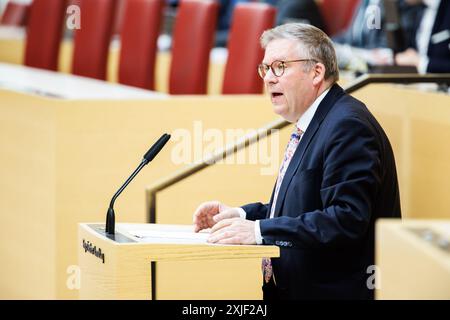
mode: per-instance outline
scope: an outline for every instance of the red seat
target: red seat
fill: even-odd
[[[327,30],[326,29],[328,36],[333,36],[346,29],[350,23],[354,12],[360,1],[360,0],[323,0],[320,4],[320,11],[324,20]]]
[[[112,33],[114,35],[118,35],[121,33],[123,24],[124,22],[124,17],[127,4],[128,0],[117,0],[115,15],[115,16]]]
[[[72,69],[72,74],[94,78],[102,80],[106,80],[108,52],[113,25],[116,6],[116,0],[80,0],[81,22],[81,29],[75,30]]]
[[[275,22],[276,13],[276,9],[268,4],[258,3],[238,3],[234,9],[228,45],[228,57],[225,69],[222,91],[225,94],[255,94],[262,93],[263,89],[263,82],[257,72],[257,66],[263,60],[264,53],[259,40],[263,31],[273,27]]]
[[[62,35],[64,18],[65,16],[66,4],[64,0],[34,0],[31,5],[28,22],[24,60],[24,64],[28,66],[57,71],[60,43]]]
[[[26,4],[18,3],[11,1],[7,3],[4,12],[0,20],[0,25],[21,26],[25,26],[27,21],[28,13],[30,5]]]
[[[210,52],[213,44],[215,33],[219,4],[215,1],[203,0],[181,0],[179,6],[172,37],[173,41],[172,48],[172,59],[170,68],[169,83],[169,93],[174,94],[206,94]]]
[[[157,48],[157,40],[159,35],[164,5],[164,0],[127,0],[121,35],[121,45],[119,69],[119,82],[123,84],[154,90],[155,84],[154,85],[155,64]]]
[[[68,0],[67,3],[68,8],[69,6],[74,5],[80,6],[81,5],[81,1],[83,0]]]

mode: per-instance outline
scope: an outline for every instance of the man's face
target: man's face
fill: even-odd
[[[297,121],[300,117],[314,101],[316,97],[317,89],[313,86],[314,68],[308,72],[304,72],[306,62],[293,62],[286,63],[286,67],[282,76],[278,77],[273,74],[271,69],[265,74],[264,81],[267,91],[270,95],[274,112],[282,117],[286,120],[292,123]],[[288,61],[309,58],[301,54],[300,46],[297,41],[289,39],[277,39],[269,42],[266,48],[263,63],[269,65],[275,60]]]

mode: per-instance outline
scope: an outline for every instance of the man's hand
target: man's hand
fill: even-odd
[[[395,56],[395,60],[398,65],[405,66],[414,66],[418,67],[420,62],[420,57],[417,51],[413,49],[410,48],[405,51],[400,53],[399,53]]]
[[[213,227],[217,222],[226,219],[230,218],[239,217],[239,212],[235,209],[227,206],[218,201],[212,201],[203,203],[197,208],[193,216],[194,231],[198,232],[201,230]]]
[[[371,57],[372,59],[371,64],[374,65],[393,65],[394,60],[394,56],[392,51],[391,49],[383,48],[376,48],[371,50]]]
[[[211,230],[211,234],[207,241],[211,243],[226,244],[256,244],[255,233],[254,234],[255,223],[256,222],[240,218],[230,218],[221,220],[214,225]]]

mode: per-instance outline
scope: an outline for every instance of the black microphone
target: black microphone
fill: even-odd
[[[126,181],[122,186],[114,195],[111,201],[107,212],[105,229],[106,233],[110,235],[115,235],[115,213],[113,208],[115,200],[139,172],[142,168],[155,158],[155,157],[161,150],[170,138],[171,136],[168,134],[163,134],[158,140],[147,152],[144,156],[139,166]]]

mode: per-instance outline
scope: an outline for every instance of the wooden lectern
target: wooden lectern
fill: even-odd
[[[450,220],[392,219],[381,219],[377,222],[376,233],[376,263],[378,267],[379,286],[376,295],[376,299],[411,299],[415,300],[432,299],[450,299]]]
[[[180,261],[238,259],[272,257],[279,257],[279,248],[275,246],[241,245],[219,245],[206,243],[207,233],[194,233],[191,225],[130,224],[117,224],[115,236],[105,234],[104,224],[98,223],[80,223],[78,230],[78,258],[81,271],[80,299],[153,299],[155,290],[154,276],[152,274],[152,263],[160,261]],[[209,299],[206,295],[203,299]]]

